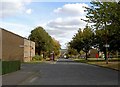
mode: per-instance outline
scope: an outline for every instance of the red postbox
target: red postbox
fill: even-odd
[[[99,56],[97,52],[96,54],[96,58],[99,58]]]

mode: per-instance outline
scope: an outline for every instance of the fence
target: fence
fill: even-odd
[[[2,75],[5,74],[19,70],[20,70],[21,64],[21,62],[19,61],[2,61]]]

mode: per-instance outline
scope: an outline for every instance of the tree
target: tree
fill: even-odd
[[[71,48],[76,49],[78,52],[79,54],[82,49],[86,54],[86,61],[88,56],[87,55],[92,46],[93,42],[92,44],[93,38],[93,36],[94,34],[90,27],[86,26],[83,30],[82,32],[80,28],[78,31],[78,32],[73,38],[71,42],[69,42]]]
[[[87,26],[86,27],[85,29],[84,27],[83,34],[83,50],[86,54],[86,61],[88,57],[87,55],[93,44],[93,40],[94,34],[91,28]]]
[[[69,56],[74,56],[78,55],[78,53],[76,49],[70,47],[69,43],[68,42],[67,51]]]
[[[43,54],[43,58],[47,57],[45,56],[50,56],[50,53],[54,51],[55,53],[55,55],[59,55],[59,53],[60,45],[58,41],[54,39],[46,32],[44,28],[40,27],[35,28],[34,30],[32,30],[30,35],[29,36],[30,40],[34,41],[35,43],[35,45],[36,53],[40,55]]]
[[[60,41],[58,41],[53,38],[52,37],[53,43],[52,42],[53,46],[53,50],[56,56],[58,56],[60,54],[60,50],[61,46],[59,42]]]
[[[29,36],[30,40],[34,41],[35,43],[36,53],[40,54],[39,55],[43,52],[49,50],[47,49],[51,49],[48,47],[51,47],[51,44],[48,43],[51,41],[51,38],[47,32],[41,27],[38,27],[36,28],[33,30],[32,30],[30,35]]]
[[[118,34],[118,30],[120,32],[120,26],[119,28],[120,24],[120,5],[116,2],[102,2],[101,0],[97,2],[92,1],[94,2],[91,2],[92,6],[90,7],[85,7],[86,9],[87,15],[85,16],[89,19],[84,21],[86,21],[90,23],[94,23],[93,28],[97,31],[95,31],[97,36],[95,37],[98,39],[100,39],[101,37],[99,37],[98,32],[99,32],[101,36],[102,34],[102,38],[104,37],[104,39],[102,41],[103,42],[105,42],[104,45],[101,42],[101,40],[97,43],[95,44],[103,45],[103,46],[106,44],[110,44],[110,48],[109,51],[110,49],[113,50],[111,49],[116,50],[120,50],[120,46],[117,44],[120,44],[120,40],[119,36],[120,38],[120,33]],[[107,64],[108,60],[107,55],[107,50],[108,50],[106,46],[105,56],[106,62]],[[112,42],[116,41],[115,42],[115,43]],[[105,47],[101,47],[103,48]]]
[[[81,29],[79,29],[77,34],[75,35],[74,36],[70,42],[67,44],[69,44],[71,48],[76,49],[78,53],[83,49],[83,34]]]

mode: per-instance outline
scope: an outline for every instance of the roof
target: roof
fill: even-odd
[[[10,33],[15,35],[24,39],[28,39],[26,38],[21,36],[12,32],[0,27],[0,29]]]

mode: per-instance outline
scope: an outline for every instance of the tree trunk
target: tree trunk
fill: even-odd
[[[116,56],[118,59],[118,54],[119,54],[117,50],[116,52]]]
[[[86,61],[87,59],[87,51],[86,53]]]
[[[43,58],[45,58],[45,53],[43,51]]]
[[[41,50],[38,49],[38,55],[40,55],[41,54]]]

